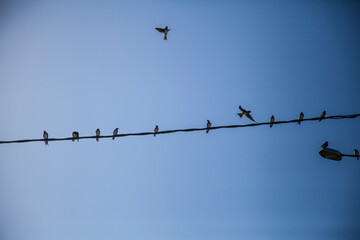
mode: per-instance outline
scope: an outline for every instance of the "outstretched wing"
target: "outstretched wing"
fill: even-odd
[[[247,111],[240,106],[239,107],[240,111],[245,112],[243,111]]]
[[[246,114],[247,117],[251,120],[255,122],[255,121],[250,114]]]
[[[165,29],[160,28],[156,28],[155,26],[155,29],[159,32],[164,33]]]

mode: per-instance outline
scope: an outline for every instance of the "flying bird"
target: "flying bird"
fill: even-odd
[[[241,119],[243,115],[244,115],[252,121],[257,122],[252,118],[251,114],[250,116],[251,111],[248,111],[244,109],[240,106],[239,107],[239,108],[241,112],[242,113],[238,113],[238,114]]]
[[[167,36],[168,32],[172,29],[168,29],[168,26],[164,27],[166,28],[161,28],[155,27],[156,30],[161,33],[164,33],[164,40],[167,40]]]
[[[115,128],[113,131],[113,135],[112,139],[114,140],[116,135],[118,134],[118,128]]]
[[[99,127],[98,130],[97,128],[95,132],[96,136],[96,141],[99,141],[100,131]]]
[[[208,133],[210,129],[211,125],[211,123],[208,119],[207,122],[206,129],[207,127],[206,132],[207,133]]]
[[[76,138],[78,143],[79,141],[79,133],[77,131],[73,131],[72,136],[73,137],[72,141],[74,141]]]
[[[271,129],[275,120],[274,115],[272,115],[270,119],[270,127]]]
[[[321,115],[320,116],[319,122],[326,117],[326,111],[323,111]]]
[[[304,116],[303,112],[301,112],[298,118],[298,125],[300,125],[302,120],[303,120]]]
[[[354,154],[356,157],[358,161],[359,159],[360,155],[359,157],[359,151],[356,149],[354,149]]]
[[[328,142],[327,141],[320,147],[323,149],[328,147]]]
[[[47,142],[48,138],[48,133],[45,131],[43,131],[43,137],[45,140],[45,145],[48,145],[48,140]]]
[[[158,125],[156,125],[154,129],[154,136],[156,136],[157,132],[158,134],[159,129]]]

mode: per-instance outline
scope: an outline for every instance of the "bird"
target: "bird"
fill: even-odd
[[[326,111],[323,111],[321,115],[320,116],[319,122],[326,117]]]
[[[207,127],[206,132],[207,133],[208,133],[210,129],[211,125],[211,123],[208,119],[207,122],[206,129]]]
[[[48,145],[48,133],[45,131],[43,131],[43,137],[45,140],[45,145]]]
[[[118,134],[118,128],[115,128],[113,131],[113,135],[112,139],[114,140],[116,135]]]
[[[164,33],[164,40],[167,40],[167,36],[168,32],[172,29],[167,28],[169,27],[167,25],[165,28],[161,28],[155,27],[156,30],[161,33]]]
[[[359,159],[359,151],[356,149],[354,149],[354,154],[356,157],[358,161]]]
[[[96,141],[99,141],[100,131],[99,127],[98,130],[97,128],[95,132],[96,136]]]
[[[156,136],[157,132],[158,134],[159,129],[158,125],[156,125],[154,129],[154,136]]]
[[[323,149],[328,147],[328,142],[327,141],[320,147]]]
[[[238,114],[241,119],[243,115],[244,115],[252,121],[257,122],[252,118],[251,114],[250,116],[251,111],[248,111],[244,109],[240,106],[239,107],[239,108],[241,112],[242,113],[238,113]]]
[[[272,115],[270,119],[270,127],[271,129],[275,120],[274,115]]]
[[[303,120],[304,116],[303,112],[301,112],[298,118],[298,125],[300,125],[302,120]]]
[[[77,131],[73,131],[72,136],[73,137],[72,141],[74,141],[76,138],[78,143],[79,141],[79,133]]]

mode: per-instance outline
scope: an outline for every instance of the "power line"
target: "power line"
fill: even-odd
[[[360,116],[360,114],[354,114],[350,115],[337,115],[325,117],[310,118],[299,120],[298,119],[286,121],[279,121],[269,122],[255,123],[240,125],[235,125],[215,126],[208,128],[194,128],[184,129],[166,130],[157,132],[156,135],[164,134],[168,134],[178,132],[187,132],[200,131],[204,131],[208,129],[212,130],[230,128],[254,127],[264,125],[268,125],[272,124],[274,125],[281,124],[296,123],[300,121],[302,122],[311,121],[323,120],[328,119],[334,119],[336,120],[341,119],[356,118]],[[115,135],[104,135],[102,136],[84,136],[76,138],[71,137],[63,138],[48,138],[47,140],[48,142],[57,141],[64,141],[82,139],[111,138]],[[35,142],[46,141],[42,138],[40,139],[24,139],[20,140],[0,141],[0,144],[18,143]],[[118,134],[114,136],[116,137],[140,136],[149,135],[153,135],[155,132],[139,132],[137,133],[130,133]]]

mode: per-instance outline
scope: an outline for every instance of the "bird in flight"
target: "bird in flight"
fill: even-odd
[[[211,125],[211,123],[208,119],[207,122],[206,129],[207,127],[206,132],[207,133],[208,133],[210,129]]]
[[[359,159],[359,151],[356,149],[354,149],[354,154],[356,157],[358,161]]]
[[[326,117],[326,111],[323,111],[320,117],[319,122]]]
[[[241,112],[242,113],[238,113],[238,114],[241,119],[243,115],[244,115],[252,121],[257,122],[252,118],[251,114],[250,116],[251,111],[248,111],[244,109],[240,106],[239,107],[239,108]]]
[[[72,136],[73,137],[72,141],[74,141],[76,138],[78,143],[79,141],[79,133],[77,131],[73,131]]]
[[[172,29],[167,28],[169,27],[167,25],[165,28],[161,28],[155,27],[156,30],[161,33],[164,33],[164,40],[167,40],[167,36],[168,32]]]
[[[48,138],[48,133],[45,131],[43,131],[43,137],[45,140],[45,145],[48,145],[48,140],[47,142]]]
[[[98,130],[97,128],[95,132],[96,136],[96,141],[99,141],[99,138],[98,138],[100,135],[100,130],[98,127]]]
[[[320,147],[323,149],[328,147],[328,142],[327,141]]]
[[[298,125],[300,125],[302,120],[303,120],[304,116],[303,112],[301,112],[298,118]]]
[[[270,119],[270,124],[271,122],[270,127],[271,129],[275,120],[274,115],[272,115]]]
[[[159,129],[158,125],[156,125],[154,129],[154,136],[156,136],[157,132],[158,134]]]
[[[112,139],[114,140],[116,135],[118,134],[118,128],[115,128],[113,131],[113,135]]]

